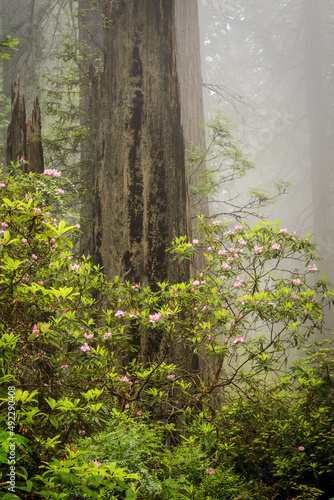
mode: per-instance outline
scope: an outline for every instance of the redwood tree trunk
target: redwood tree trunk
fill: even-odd
[[[177,65],[174,0],[109,0],[102,3],[105,19],[105,66],[102,75],[93,76],[91,110],[92,142],[93,146],[92,159],[94,171],[92,191],[93,197],[93,237],[91,253],[103,267],[108,278],[118,275],[121,279],[153,286],[164,280],[171,282],[186,280],[189,276],[188,263],[172,261],[167,250],[175,236],[186,235],[189,229],[189,218],[184,143],[180,114],[180,100]]]

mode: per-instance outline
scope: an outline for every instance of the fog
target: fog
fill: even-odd
[[[276,181],[283,180],[291,184],[287,192],[276,199],[275,203],[267,205],[261,212],[266,219],[272,221],[280,220],[282,226],[301,234],[313,234],[313,240],[317,245],[319,255],[325,260],[318,267],[332,282],[334,245],[333,228],[333,79],[334,16],[333,3],[328,0],[313,0],[267,1],[261,0],[232,2],[220,0],[204,0],[199,3],[206,121],[219,108],[237,128],[235,132],[244,142],[243,151],[256,168],[245,177],[234,182],[233,186],[228,188],[231,196],[242,193],[245,201],[248,188],[258,188],[274,195]],[[334,327],[333,310],[327,312],[327,327]]]

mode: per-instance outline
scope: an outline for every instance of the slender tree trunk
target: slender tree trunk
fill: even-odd
[[[89,76],[90,68],[90,64],[96,67],[97,63],[96,59],[98,51],[101,58],[101,66],[103,63],[103,21],[101,7],[95,0],[78,0],[79,26],[79,41],[84,45],[83,50],[87,52],[88,56],[82,63],[80,77],[81,96],[80,100],[81,116],[81,125],[86,126],[90,126],[89,121],[89,92],[90,80]],[[82,254],[87,254],[91,250],[93,225],[92,216],[91,182],[92,174],[92,162],[91,145],[90,141],[81,142],[81,160],[80,164],[81,176],[81,206],[80,217],[83,230],[80,240],[80,250]]]
[[[174,237],[189,234],[189,218],[184,143],[180,117],[180,99],[177,68],[177,56],[174,19],[175,13],[173,0],[111,0],[103,2],[103,13],[105,17],[105,67],[102,75],[93,76],[93,91],[91,101],[91,116],[94,175],[92,191],[94,201],[92,254],[103,267],[108,278],[118,275],[121,279],[155,287],[157,282],[166,280],[173,282],[186,280],[189,276],[189,265],[172,260],[167,251]]]

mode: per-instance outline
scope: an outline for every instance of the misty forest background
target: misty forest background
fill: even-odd
[[[333,314],[332,284],[334,280],[333,123],[334,0],[47,0],[0,0],[1,40],[0,94],[1,194],[0,268],[1,388],[1,490],[4,500],[52,498],[169,499],[334,499]],[[14,485],[8,480],[11,435],[16,436]],[[8,424],[8,387],[15,386],[15,423]]]

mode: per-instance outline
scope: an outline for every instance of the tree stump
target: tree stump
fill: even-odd
[[[19,75],[16,82],[12,86],[12,98],[11,121],[8,127],[7,138],[6,158],[7,166],[12,162],[19,162],[22,157],[28,162],[21,165],[24,172],[44,173],[43,150],[41,140],[41,116],[38,98],[34,99],[31,119],[26,117],[26,112],[24,95],[19,91]]]

